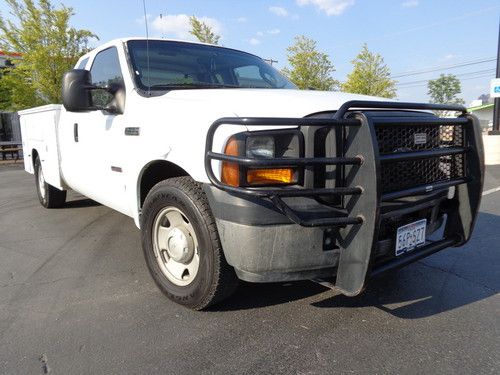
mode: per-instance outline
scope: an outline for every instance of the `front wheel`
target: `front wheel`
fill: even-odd
[[[51,185],[46,182],[44,176],[42,165],[38,156],[37,156],[35,160],[35,178],[37,193],[38,198],[42,206],[46,208],[59,208],[63,206],[66,200],[66,191],[62,191]]]
[[[141,213],[142,245],[147,265],[155,282],[163,293],[172,300],[195,310],[201,310],[230,296],[237,286],[237,278],[233,268],[226,263],[215,222],[206,197],[200,185],[189,177],[179,177],[163,181],[154,186],[147,196]]]

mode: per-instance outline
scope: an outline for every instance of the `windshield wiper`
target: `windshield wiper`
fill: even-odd
[[[240,86],[227,84],[210,83],[200,82],[195,83],[180,83],[162,84],[158,84],[150,86],[150,89],[189,89],[210,88],[240,88]]]

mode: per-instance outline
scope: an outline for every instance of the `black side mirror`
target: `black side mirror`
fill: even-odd
[[[93,107],[92,103],[91,94],[90,95],[91,90],[95,88],[91,83],[91,75],[89,71],[81,69],[73,69],[73,70],[66,72],[63,77],[62,93],[63,105],[67,111],[76,112],[83,112],[98,109]]]
[[[117,83],[112,83],[104,87],[92,85],[91,72],[81,69],[74,69],[65,73],[63,77],[62,97],[64,106],[67,111],[76,112],[82,112],[100,110],[116,114],[122,114],[124,110],[125,100],[125,89],[123,84]],[[98,94],[92,95],[92,91],[102,91]],[[103,99],[103,95],[108,95],[108,98]]]

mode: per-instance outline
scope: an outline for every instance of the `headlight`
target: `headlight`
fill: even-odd
[[[271,158],[275,157],[275,142],[273,137],[269,136],[251,136],[246,139],[246,156],[250,158]]]
[[[302,135],[295,129],[290,130],[276,130],[265,132],[249,132],[237,134],[231,137],[228,141],[225,148],[224,153],[228,155],[244,157],[254,159],[284,158],[289,157],[298,157],[302,156]],[[252,186],[283,185],[298,184],[302,171],[299,167],[288,166],[284,167],[246,167],[230,162],[222,162],[221,179],[222,182],[232,186]]]

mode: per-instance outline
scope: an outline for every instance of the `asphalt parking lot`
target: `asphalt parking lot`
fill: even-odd
[[[463,248],[449,249],[378,280],[359,298],[346,298],[310,281],[282,284],[243,284],[231,300],[206,312],[193,312],[175,304],[163,297],[148,274],[142,255],[139,232],[131,219],[72,193],[66,208],[48,211],[40,206],[36,197],[33,177],[18,168],[0,167],[0,374],[175,374],[218,373],[235,374],[430,373],[499,374],[500,367],[500,191],[494,191],[500,184],[500,167],[488,168],[481,212],[473,239]]]

